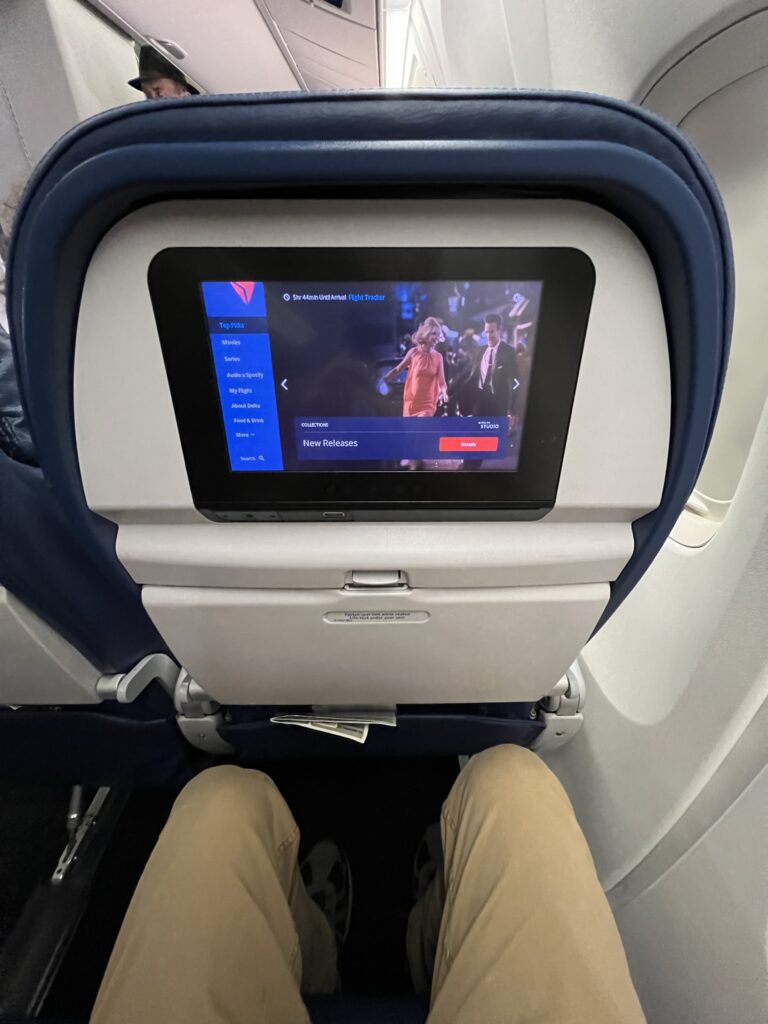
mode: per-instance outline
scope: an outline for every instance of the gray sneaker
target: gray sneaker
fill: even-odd
[[[331,840],[322,840],[313,846],[300,866],[300,871],[307,893],[321,910],[329,922],[336,938],[338,948],[342,947],[348,936],[351,921],[352,903],[352,876],[348,858],[344,850]]]
[[[413,897],[416,902],[424,895],[438,871],[442,871],[444,861],[440,826],[439,822],[433,822],[426,830],[417,848],[414,860],[412,882]]]

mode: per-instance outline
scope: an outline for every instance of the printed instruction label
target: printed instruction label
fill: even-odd
[[[411,623],[421,623],[429,620],[430,614],[425,611],[389,610],[385,611],[334,611],[324,614],[324,620],[329,623],[364,624],[388,624]]]

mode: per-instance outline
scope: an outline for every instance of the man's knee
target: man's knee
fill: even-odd
[[[241,822],[252,816],[271,812],[278,801],[282,803],[282,798],[272,780],[262,772],[230,765],[222,765],[205,770],[193,778],[184,788],[177,799],[175,807],[194,809],[196,819],[205,827],[210,827],[214,820],[219,827],[232,822]]]
[[[532,800],[546,800],[552,797],[567,800],[559,780],[536,754],[525,748],[510,744],[490,748],[472,757],[460,774],[447,803],[469,801],[476,810],[499,805],[510,811],[517,805],[522,809]]]

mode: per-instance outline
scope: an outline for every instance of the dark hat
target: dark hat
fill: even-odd
[[[194,95],[199,95],[199,91],[191,85],[181,71],[150,45],[142,45],[139,52],[139,72],[138,77],[129,80],[128,84],[141,92],[143,81],[149,81],[160,78],[169,78],[182,84]]]

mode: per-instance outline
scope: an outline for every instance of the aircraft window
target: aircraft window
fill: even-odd
[[[764,325],[768,316],[768,295],[765,290],[763,269],[768,258],[768,213],[761,199],[768,184],[768,134],[758,114],[768,95],[768,68],[760,69],[716,92],[684,118],[680,127],[693,141],[713,171],[725,203],[733,237],[735,267],[738,284],[730,362],[713,439],[696,488],[672,535],[674,539],[690,547],[700,547],[713,537],[731,506],[749,454],[768,393],[768,358],[764,337]]]

